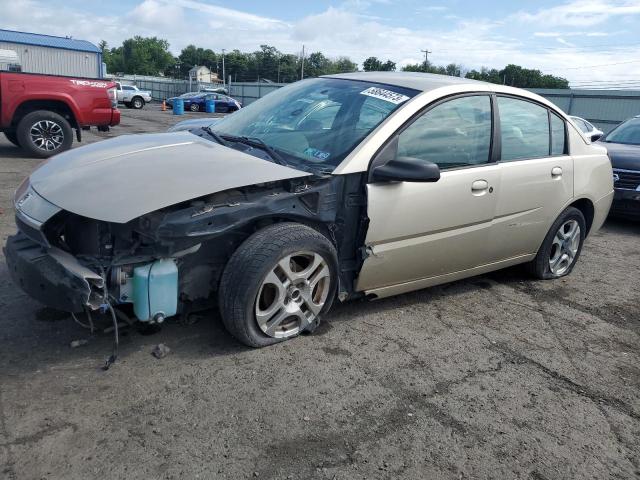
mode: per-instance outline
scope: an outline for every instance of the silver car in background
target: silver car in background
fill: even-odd
[[[217,122],[177,132],[119,137],[65,152],[44,163],[23,184],[14,196],[18,234],[7,239],[5,254],[12,277],[28,294],[53,307],[73,312],[131,304],[139,322],[161,322],[167,317],[217,304],[228,331],[244,344],[260,348],[314,329],[333,303],[359,297],[381,298],[522,264],[538,279],[555,279],[569,274],[578,260],[585,238],[602,227],[613,198],[612,168],[605,149],[588,141],[562,111],[542,97],[520,89],[453,77],[414,73],[371,72],[334,75],[297,82],[272,93]]]
[[[596,127],[591,123],[587,120],[581,117],[574,116],[570,116],[571,119],[585,136],[594,142],[601,138],[604,134],[604,132]]]

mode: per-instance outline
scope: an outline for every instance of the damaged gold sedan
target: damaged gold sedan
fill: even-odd
[[[171,316],[217,305],[228,330],[244,344],[259,348],[315,329],[334,302],[362,296],[383,297],[439,284],[522,263],[538,278],[556,278],[569,274],[578,259],[585,237],[602,226],[613,197],[612,168],[604,148],[590,144],[558,108],[535,94],[513,88],[446,76],[408,73],[355,73],[305,80],[280,89],[216,123],[174,133],[123,136],[60,154],[39,167],[21,186],[15,196],[17,234],[9,238],[4,250],[13,280],[31,296],[52,307],[71,312],[115,308],[130,303],[139,322],[158,323]]]

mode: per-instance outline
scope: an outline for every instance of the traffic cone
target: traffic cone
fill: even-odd
[[[166,111],[167,110],[166,103],[166,99],[163,99],[161,109],[162,111]]]

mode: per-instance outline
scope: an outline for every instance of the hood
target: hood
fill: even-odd
[[[43,198],[64,210],[94,219],[118,223],[125,223],[147,213],[188,200],[225,190],[262,183],[311,175],[305,172],[270,162],[198,137],[187,132],[121,136],[68,151],[53,157],[40,166],[30,177],[31,186]]]
[[[640,145],[633,145],[614,143],[598,142],[597,144],[605,147],[611,159],[613,168],[633,170],[640,170]]]

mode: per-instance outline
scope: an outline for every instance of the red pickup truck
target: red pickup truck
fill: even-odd
[[[45,158],[70,148],[73,140],[73,129],[75,129],[77,140],[81,142],[81,131],[95,126],[102,132],[120,123],[120,112],[117,108],[117,96],[114,82],[97,79],[67,77],[25,73],[0,72],[0,129],[11,142],[37,157]]]

